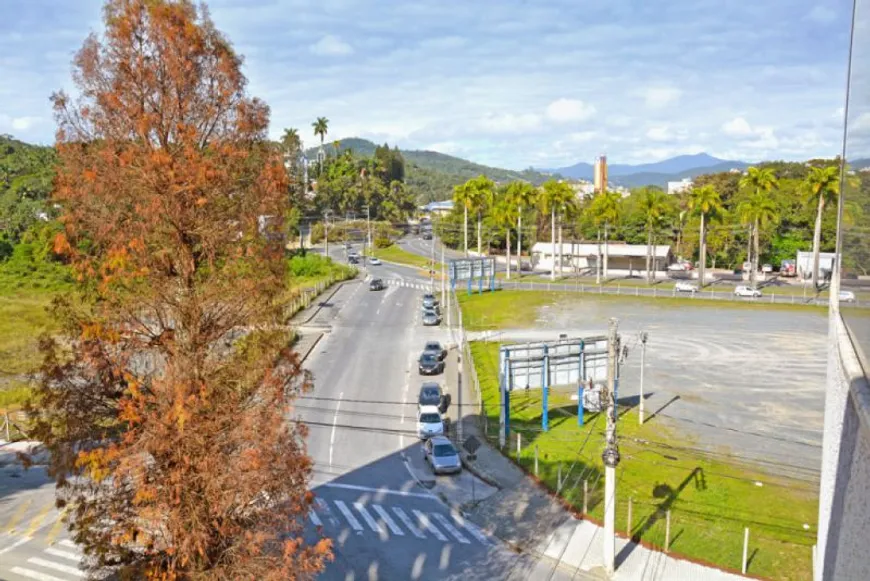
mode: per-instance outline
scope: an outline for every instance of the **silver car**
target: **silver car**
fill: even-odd
[[[423,447],[424,456],[426,460],[432,468],[435,474],[459,473],[462,469],[461,459],[458,452],[449,439],[443,436],[435,436],[424,442]]]
[[[422,320],[423,326],[436,326],[440,325],[441,320],[439,315],[433,310],[428,309],[423,312]]]

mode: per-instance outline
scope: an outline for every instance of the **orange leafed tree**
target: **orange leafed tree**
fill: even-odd
[[[88,38],[73,62],[77,98],[54,94],[59,162],[54,198],[63,209],[64,232],[54,247],[67,254],[78,272],[83,302],[69,297],[56,303],[56,312],[64,327],[65,341],[43,338],[44,361],[36,433],[52,453],[51,470],[57,481],[59,504],[69,503],[73,538],[84,546],[91,572],[115,571],[121,578],[190,579],[306,579],[320,571],[332,553],[328,539],[304,539],[302,524],[312,498],[308,490],[312,464],[304,446],[305,427],[288,420],[294,395],[311,387],[283,331],[261,331],[279,319],[278,296],[285,280],[282,247],[263,226],[280,228],[289,185],[279,152],[267,141],[268,107],[247,95],[240,58],[210,20],[205,8],[184,0],[109,0],[104,8],[105,34]]]

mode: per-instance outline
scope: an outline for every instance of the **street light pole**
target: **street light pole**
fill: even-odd
[[[435,248],[435,237],[433,232],[430,248],[431,252],[430,267],[430,292],[434,292],[434,286]]]
[[[619,347],[618,346],[618,321],[611,317],[609,325],[608,352],[607,383],[604,394],[607,407],[606,414],[606,431],[605,436],[606,446],[602,456],[605,467],[604,526],[603,543],[603,558],[605,570],[608,576],[612,576],[615,570],[615,494],[616,482],[615,471],[620,459],[616,435],[616,403],[614,398],[616,383]]]
[[[445,303],[446,286],[445,283],[445,256],[444,245],[442,241],[441,246],[441,304],[444,305]]]
[[[372,251],[371,229],[370,226],[370,205],[367,204],[365,207],[366,211],[367,229],[367,248],[364,252],[363,260],[363,264],[366,265],[366,261],[368,256]]]
[[[639,411],[639,423],[641,426],[644,422],[644,379],[645,357],[646,345],[648,337],[648,333],[644,331],[640,332],[641,348],[641,356],[640,379],[640,388]]]
[[[329,222],[328,223],[329,216],[329,210],[324,212],[324,226],[325,248],[325,256],[328,260],[329,256],[328,234],[328,230]]]

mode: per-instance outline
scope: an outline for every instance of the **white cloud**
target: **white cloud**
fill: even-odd
[[[352,54],[354,51],[351,45],[343,41],[339,37],[328,34],[322,37],[319,41],[309,47],[311,53],[322,56],[339,56]]]
[[[665,142],[684,141],[688,136],[686,129],[675,129],[666,124],[650,127],[645,134],[646,138],[653,141]]]
[[[43,119],[41,117],[33,116],[12,117],[8,115],[0,115],[0,127],[8,127],[15,131],[25,131],[40,123]]]
[[[678,102],[682,95],[682,91],[675,87],[667,86],[648,87],[643,93],[644,100],[647,107],[655,109],[659,109]]]
[[[462,152],[464,148],[456,142],[450,141],[433,143],[422,148],[422,149],[452,155]]]
[[[732,137],[747,137],[753,135],[753,130],[747,121],[742,117],[737,117],[721,125],[722,129],[725,134]]]
[[[827,24],[832,22],[836,19],[837,15],[835,10],[829,6],[820,4],[813,7],[811,11],[805,15],[804,19],[823,24]]]
[[[594,140],[598,136],[597,132],[593,131],[583,131],[579,132],[573,132],[568,135],[568,141],[572,143],[585,143]]]
[[[592,117],[596,112],[595,107],[580,100],[561,98],[552,102],[547,106],[546,113],[547,118],[559,122],[582,121]]]
[[[516,115],[512,114],[502,114],[498,115],[490,114],[485,116],[480,120],[479,125],[482,129],[495,133],[517,133],[529,131],[539,128],[541,124],[541,117],[535,114],[528,113]]]

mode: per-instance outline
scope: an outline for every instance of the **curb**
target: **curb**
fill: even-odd
[[[325,332],[321,332],[314,341],[311,345],[301,357],[299,361],[300,365],[304,362],[313,351],[325,334]]]
[[[343,286],[354,280],[357,280],[359,274],[353,278],[343,281],[342,281],[334,285],[335,287],[329,295],[324,301],[319,301],[322,302],[329,301]],[[308,318],[296,324],[291,323],[292,326],[297,327],[305,325],[311,321],[320,311],[324,307],[319,305]],[[318,298],[324,294],[322,293],[314,298]]]

